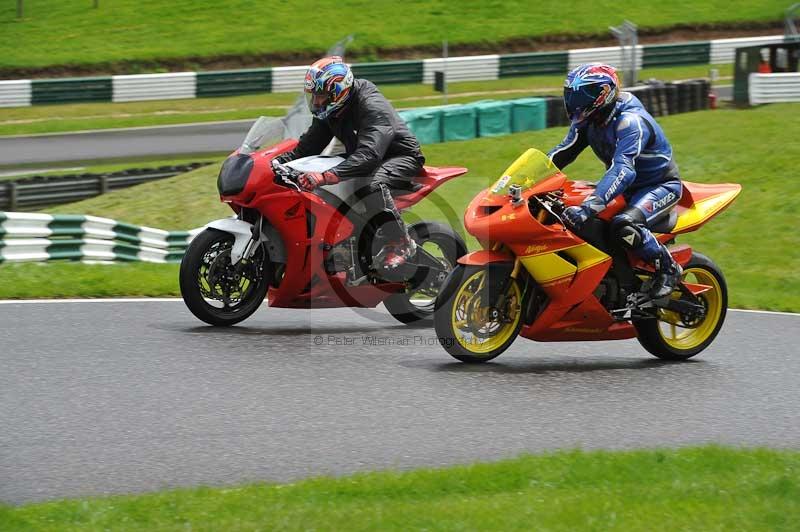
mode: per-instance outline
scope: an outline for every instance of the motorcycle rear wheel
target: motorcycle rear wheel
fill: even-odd
[[[499,317],[492,317],[492,309],[485,307],[478,293],[482,287],[487,271],[484,267],[459,265],[452,273],[442,290],[443,299],[439,302],[434,319],[437,336],[440,344],[451,356],[465,363],[482,363],[494,359],[506,350],[516,339],[522,326],[522,290],[518,281],[513,279],[509,285],[506,295],[506,304]]]
[[[269,286],[271,264],[262,245],[249,259],[242,259],[244,262],[239,270],[231,264],[230,255],[234,240],[233,235],[214,229],[206,229],[195,237],[190,244],[181,262],[179,278],[181,293],[186,305],[195,316],[206,323],[217,326],[230,326],[240,322],[252,315],[260,306],[264,299]]]
[[[683,280],[692,283],[710,286],[710,290],[696,296],[702,301],[705,308],[705,315],[701,320],[693,322],[683,322],[683,318],[675,312],[659,308],[659,319],[651,319],[634,322],[640,344],[648,351],[660,359],[677,361],[689,359],[706,349],[715,339],[725,320],[727,308],[727,286],[721,270],[707,257],[699,253],[694,253],[684,269]],[[675,291],[672,297],[680,297],[680,291]]]
[[[420,222],[409,226],[409,234],[420,248],[424,249],[435,256],[443,265],[446,271],[451,271],[457,264],[457,259],[467,253],[466,245],[461,237],[450,226],[436,222]],[[432,326],[436,300],[445,281],[433,293],[429,290],[421,291],[410,288],[404,292],[391,295],[384,301],[384,305],[391,315],[402,323],[423,327]]]

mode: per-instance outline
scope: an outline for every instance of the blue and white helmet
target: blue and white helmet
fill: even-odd
[[[608,65],[599,63],[592,63],[578,66],[567,75],[564,86],[564,104],[568,115],[573,124],[580,124],[599,110],[613,106],[619,96],[619,82],[615,68]]]

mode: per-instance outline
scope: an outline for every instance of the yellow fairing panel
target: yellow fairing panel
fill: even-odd
[[[584,243],[579,245],[527,256],[520,257],[522,263],[539,285],[544,285],[562,279],[573,276],[578,272],[611,259],[608,255],[588,244]],[[559,256],[558,252],[566,254],[576,262],[577,266],[570,261]]]

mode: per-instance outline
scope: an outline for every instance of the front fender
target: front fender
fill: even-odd
[[[508,253],[492,250],[481,250],[469,253],[459,258],[457,262],[460,264],[468,266],[482,266],[493,263],[499,263],[508,262],[512,263],[515,261],[515,257]]]
[[[243,220],[232,218],[226,218],[209,222],[205,227],[216,229],[233,235],[235,240],[231,252],[231,263],[236,264],[240,261],[253,234],[253,225]]]

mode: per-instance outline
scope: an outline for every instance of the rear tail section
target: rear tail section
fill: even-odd
[[[716,184],[710,185],[694,183],[683,181],[683,193],[680,201],[675,208],[677,215],[677,221],[670,233],[675,234],[687,233],[695,230],[728,207],[741,192],[741,184]]]

